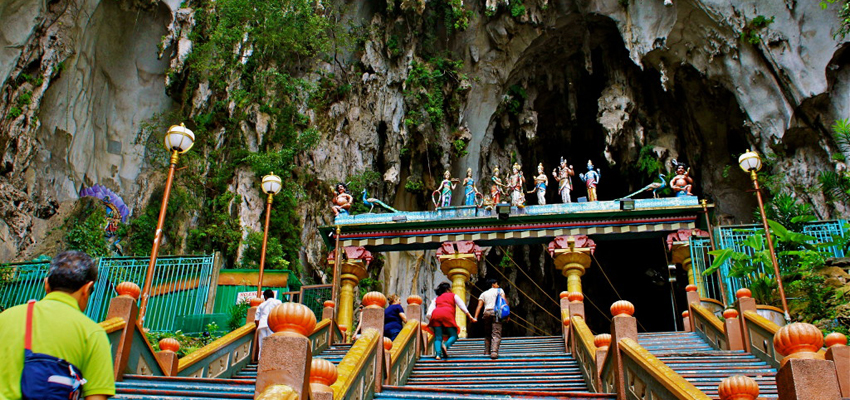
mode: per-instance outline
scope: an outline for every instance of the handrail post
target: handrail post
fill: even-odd
[[[574,316],[579,316],[583,318],[585,317],[585,313],[583,301],[583,294],[579,292],[569,292],[567,299],[569,300],[568,307],[568,315],[570,322]],[[569,345],[568,351],[574,354],[576,350],[576,344],[574,339]],[[566,327],[568,334],[571,327]]]
[[[361,303],[365,306],[361,313],[361,318],[362,330],[373,329],[378,330],[379,338],[383,337],[384,327],[384,307],[387,303],[386,297],[379,292],[369,292],[362,298]],[[385,371],[384,355],[385,351],[384,346],[379,343],[376,350],[375,375],[375,393],[380,393],[382,389],[384,379]]]
[[[563,290],[559,295],[560,299],[559,300],[561,312],[562,326],[562,335],[565,346],[565,351],[569,353],[570,351],[570,321],[571,319],[569,313],[569,300],[568,298],[569,292]]]
[[[626,386],[622,356],[620,348],[620,341],[627,338],[638,341],[636,319],[631,315],[635,312],[633,304],[627,301],[622,300],[614,303],[611,307],[611,312],[613,316],[611,324],[611,348],[613,359],[617,400],[626,400]]]
[[[179,363],[178,362],[178,356],[176,352],[180,349],[180,345],[178,341],[172,338],[164,338],[159,341],[159,345],[160,351],[156,353],[156,357],[163,369],[165,376],[177,376]]]
[[[114,367],[115,381],[119,382],[123,380],[123,374],[127,367],[133,340],[133,335],[136,328],[136,319],[138,311],[137,302],[140,292],[139,286],[131,282],[123,282],[116,286],[119,296],[113,298],[110,303],[106,319],[117,318],[122,318],[126,323],[120,336],[119,342],[116,352],[113,356],[114,360]]]
[[[301,304],[288,302],[277,306],[271,311],[268,321],[269,327],[275,333],[264,339],[262,356],[259,361],[255,391],[255,398],[261,394],[266,388],[278,385],[289,386],[297,395],[299,400],[308,400],[310,396],[310,370],[312,362],[312,352],[310,339],[306,336],[313,332],[316,326],[316,317],[308,307]]]
[[[751,291],[746,288],[741,288],[736,292],[736,296],[738,299],[739,323],[741,328],[743,344],[743,349],[747,352],[751,352],[751,342],[749,337],[749,333],[747,325],[747,320],[745,316],[745,312],[750,311],[757,313],[757,305],[755,301],[751,296]]]
[[[839,384],[841,391],[841,395],[846,398],[850,398],[850,347],[847,346],[847,339],[845,335],[834,332],[826,336],[825,343],[828,348],[825,354],[825,359],[833,362],[835,366],[837,374],[839,378]]]
[[[818,353],[823,344],[823,335],[817,326],[805,323],[792,323],[779,329],[774,337],[773,344],[776,351],[786,356],[782,361],[776,377],[779,400],[827,400],[838,399],[842,397],[835,365],[832,361],[825,360],[823,355]]]
[[[420,326],[414,336],[416,342],[414,346],[415,356],[417,360],[422,353],[421,352],[423,345],[421,329],[422,315],[422,311],[421,311],[423,299],[417,295],[412,295],[407,297],[406,301],[407,303],[407,309],[405,314],[409,320],[415,320],[420,322]]]
[[[739,316],[738,311],[734,309],[728,309],[723,312],[724,320],[724,330],[726,337],[726,339],[729,350],[744,350],[743,336],[741,330],[741,326],[738,320]]]

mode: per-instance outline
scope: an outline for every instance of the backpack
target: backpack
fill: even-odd
[[[33,308],[36,302],[32,300],[28,303],[25,336],[25,355],[21,381],[21,390],[23,399],[64,400],[75,400],[81,398],[82,386],[85,382],[79,369],[69,362],[47,354],[35,353],[31,351]]]
[[[500,289],[497,295],[494,308],[494,313],[497,319],[498,320],[508,318],[510,315],[510,309],[506,301],[503,296],[504,294],[502,289]]]

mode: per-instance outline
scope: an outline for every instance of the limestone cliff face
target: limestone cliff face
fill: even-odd
[[[601,168],[600,198],[616,198],[649,182],[633,169],[647,146],[668,169],[673,158],[691,162],[699,194],[711,197],[724,221],[748,221],[752,204],[746,176],[737,170],[737,155],[749,147],[777,156],[771,172],[796,196],[812,204],[821,218],[848,215],[847,205],[832,205],[813,187],[819,171],[845,167],[831,158],[838,150],[828,131],[833,120],[848,117],[850,97],[846,41],[832,37],[840,25],[834,12],[821,10],[816,2],[717,0],[677,1],[669,8],[660,0],[526,0],[516,16],[504,1],[468,2],[462,6],[471,13],[468,29],[433,33],[438,40],[425,40],[426,17],[437,1],[401,1],[390,12],[385,1],[346,2],[343,20],[368,27],[361,49],[339,56],[334,64],[317,63],[315,69],[345,74],[353,90],[323,110],[306,111],[323,136],[318,146],[298,157],[299,168],[312,174],[306,200],[299,202],[303,264],[319,268],[326,254],[315,227],[332,222],[325,195],[333,182],[367,170],[380,172],[383,181],[370,187],[370,193],[403,210],[422,209],[429,201],[403,188],[408,181],[421,180],[427,189],[435,186],[443,169],[461,177],[469,166],[481,182],[489,178],[495,165],[504,169],[517,160],[528,177],[540,162],[550,172],[562,155],[581,172],[588,158]],[[121,194],[135,210],[144,206],[153,190],[141,135],[143,122],[176,106],[165,90],[169,71],[179,71],[191,49],[192,3],[162,2],[79,0],[11,0],[0,3],[0,216],[0,262],[28,258],[38,253],[48,229],[60,223],[81,188],[98,182]],[[442,89],[455,102],[439,127],[417,127],[404,123],[412,106],[405,95],[412,66],[442,51],[463,62],[457,79]],[[388,254],[382,277],[387,291],[406,295],[413,280],[421,293],[442,277],[430,253]],[[244,226],[257,230],[263,202],[250,170],[235,170],[230,190],[243,196],[232,212]],[[256,105],[238,133],[249,149],[256,149],[270,124]],[[192,91],[195,116],[209,109],[210,85],[202,83]],[[465,152],[453,150],[455,140],[466,142]],[[544,277],[551,272],[540,270],[533,277]],[[764,26],[753,22],[773,18]]]

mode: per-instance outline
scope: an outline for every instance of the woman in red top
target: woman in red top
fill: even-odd
[[[459,307],[467,316],[472,322],[478,322],[469,312],[462,299],[458,296],[450,291],[451,285],[446,282],[442,282],[435,290],[437,296],[430,304],[427,314],[429,318],[428,326],[433,329],[435,336],[434,346],[436,359],[447,358],[447,349],[458,339],[458,326],[455,321],[456,307]],[[443,335],[450,336],[443,346]]]

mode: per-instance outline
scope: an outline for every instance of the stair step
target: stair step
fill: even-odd
[[[591,399],[616,399],[616,395],[608,394],[573,392],[559,392],[528,390],[519,391],[515,390],[469,389],[448,388],[437,392],[425,388],[385,385],[382,393],[376,394],[374,398],[383,400],[398,399],[412,400],[416,399],[457,400],[460,396],[464,400],[520,399],[525,398],[539,400],[568,400]]]

